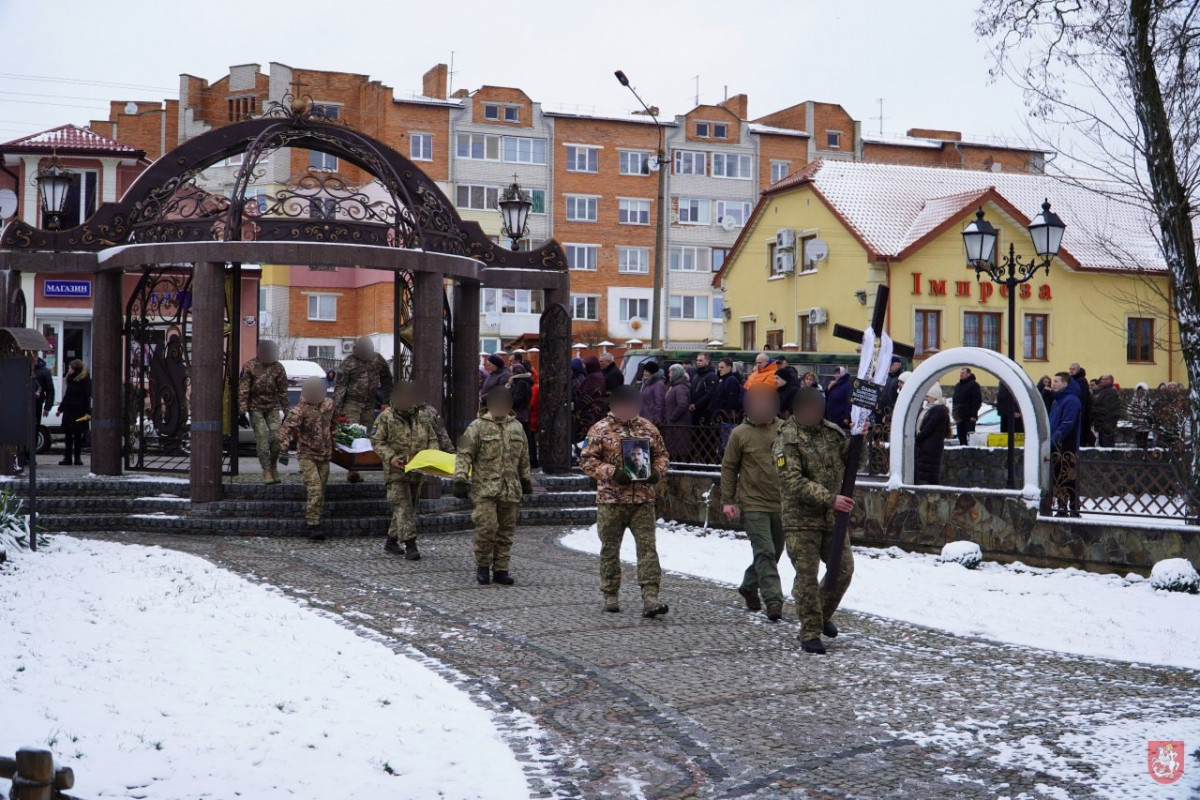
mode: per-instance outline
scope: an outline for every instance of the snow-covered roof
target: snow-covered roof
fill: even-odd
[[[457,99],[447,99],[437,98],[419,95],[409,95],[407,96],[397,96],[393,98],[395,103],[404,103],[429,105],[458,108],[462,107],[462,102]]]
[[[949,145],[957,145],[969,147],[981,147],[1028,152],[1051,152],[1021,142],[995,138],[990,140],[980,139],[951,139],[928,136],[916,136],[905,134],[877,134],[863,133],[860,138],[864,144],[888,145],[929,149],[942,149]]]
[[[751,133],[791,136],[801,138],[810,138],[809,132],[794,129],[765,125],[758,123],[749,123],[748,128]]]
[[[769,196],[807,185],[819,192],[871,252],[878,256],[896,258],[943,225],[953,223],[982,202],[995,202],[1022,227],[1036,215],[1045,199],[1067,226],[1062,245],[1064,259],[1086,269],[1163,271],[1165,267],[1146,210],[1128,200],[1111,195],[1129,189],[1107,181],[1071,179],[1051,176],[831,160],[815,162],[766,189]]]
[[[67,124],[0,144],[0,150],[11,153],[16,152],[48,152],[54,149],[61,154],[102,154],[138,158],[144,155],[143,151],[95,132],[88,128]]]
[[[594,119],[608,121],[655,125],[654,119],[644,114],[614,114],[557,111],[545,111],[543,116],[565,118]],[[678,123],[673,120],[659,118],[663,127],[677,127]]]

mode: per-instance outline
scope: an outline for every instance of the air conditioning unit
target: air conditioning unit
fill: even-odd
[[[808,310],[808,320],[810,325],[825,325],[828,321],[828,313],[826,308],[815,307]]]
[[[354,344],[354,340],[344,340],[341,344],[341,352],[344,354],[349,354],[353,352]]]
[[[775,246],[777,251],[794,251],[796,238],[794,229],[777,229],[775,237]]]
[[[788,251],[777,251],[774,256],[773,274],[780,274],[793,273],[795,270],[795,253]]]

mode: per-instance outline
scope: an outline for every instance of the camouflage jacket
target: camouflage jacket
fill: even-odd
[[[651,482],[633,482],[625,486],[615,483],[614,478],[618,471],[624,469],[623,441],[629,439],[648,439],[650,443],[650,466],[662,477],[668,473],[669,454],[662,437],[657,428],[648,420],[639,416],[627,422],[619,420],[610,413],[592,426],[587,435],[587,441],[580,458],[580,468],[597,482],[597,504],[652,504],[656,502],[656,485]]]
[[[279,438],[281,449],[287,449],[289,440],[294,437],[297,442],[297,458],[319,461],[329,461],[332,454],[334,434],[337,425],[334,404],[327,397],[318,404],[312,404],[303,399],[287,413],[280,427]]]
[[[377,398],[377,393],[382,392],[385,404],[392,393],[393,379],[386,360],[377,352],[370,360],[363,360],[354,355],[349,356],[340,364],[336,374],[334,400],[336,407],[341,408],[347,401],[375,405]]]
[[[512,414],[498,419],[483,411],[467,428],[460,441],[456,459],[455,480],[471,480],[475,499],[494,499],[510,502],[519,502],[522,495],[521,483],[531,478],[527,440],[523,428]]]
[[[407,475],[403,469],[397,470],[391,467],[392,460],[398,457],[408,460],[421,450],[438,449],[438,436],[428,417],[417,407],[406,413],[402,413],[390,408],[378,415],[372,438],[373,448],[382,461],[385,480],[389,481],[406,479]]]
[[[783,425],[775,442],[774,451],[783,500],[782,508],[784,529],[823,530],[833,525],[833,502],[841,487],[850,439],[841,428],[825,420],[817,427],[802,426],[793,417]]]
[[[417,406],[417,410],[426,417],[435,430],[438,442],[437,449],[450,453],[456,452],[455,446],[448,432],[444,421],[438,411],[431,404],[423,403]]]
[[[243,366],[239,379],[239,404],[241,411],[268,411],[278,408],[286,412],[289,406],[287,377],[284,367],[277,361],[266,365],[257,358],[253,358]]]

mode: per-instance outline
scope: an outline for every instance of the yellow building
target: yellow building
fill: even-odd
[[[1027,261],[1035,255],[1026,226],[1047,198],[1067,226],[1058,258],[1018,290],[1016,309],[1016,359],[1035,380],[1079,361],[1093,378],[1110,372],[1121,386],[1186,380],[1164,264],[1143,211],[1097,192],[1102,183],[1086,187],[1048,176],[880,164],[818,161],[767,189],[713,284],[725,292],[726,346],[749,350],[798,346],[801,351],[854,352],[855,344],[832,337],[832,324],[867,325],[878,285],[891,286],[887,328],[893,339],[915,345],[919,358],[947,348],[966,345],[1008,351],[1007,294],[967,265],[961,231],[980,208],[999,233],[996,252],[1003,259],[1014,244],[1016,254]]]

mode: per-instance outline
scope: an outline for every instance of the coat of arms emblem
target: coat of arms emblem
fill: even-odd
[[[1182,777],[1184,766],[1184,741],[1148,741],[1148,769],[1151,776],[1155,781],[1164,784],[1174,783]]]

